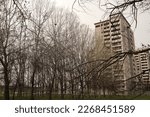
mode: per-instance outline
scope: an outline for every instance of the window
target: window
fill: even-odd
[[[144,57],[141,57],[141,61],[148,60]]]
[[[105,24],[104,22],[104,26],[109,25],[109,22],[106,22]]]
[[[98,28],[96,27],[100,27],[100,25],[96,25],[95,27]]]
[[[112,40],[117,40],[121,38],[120,36],[116,36],[118,37],[113,37]]]
[[[112,33],[112,36],[120,35],[119,31],[118,33]]]
[[[104,29],[108,29],[110,27],[108,26],[106,27],[104,27]]]
[[[112,29],[113,27],[117,27],[121,25],[119,24],[113,24],[111,25]]]
[[[111,31],[107,30],[105,31],[103,32],[106,33],[110,32]]]
[[[120,20],[115,20],[111,22],[112,24],[120,22],[118,21]]]
[[[109,34],[105,35],[103,36],[106,37],[110,36],[110,34]]]
[[[142,67],[143,70],[148,69],[148,67]]]
[[[121,42],[113,42],[112,45],[114,46],[121,45]]]
[[[113,50],[120,50],[121,48],[121,46],[116,46],[118,47],[113,47]]]
[[[112,28],[111,32],[120,31],[120,28]]]
[[[108,41],[110,40],[110,38],[106,38],[103,40]]]

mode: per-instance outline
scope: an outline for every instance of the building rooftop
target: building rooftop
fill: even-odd
[[[122,17],[123,17],[123,18],[129,26],[130,28],[131,25],[130,24],[121,12],[117,13],[111,14],[109,16],[109,19],[95,23],[94,24],[94,25],[98,25],[98,24],[110,21],[110,17],[112,17],[116,15],[120,16],[119,15]]]

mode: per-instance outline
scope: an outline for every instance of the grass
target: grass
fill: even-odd
[[[93,96],[84,96],[84,98],[79,98],[79,96],[74,96],[74,99],[73,99],[71,95],[65,95],[63,100],[146,100],[150,100],[150,96],[145,95],[139,96],[135,97],[137,96],[95,96],[97,97]],[[48,100],[48,95],[43,95],[45,96],[35,96],[35,100]],[[16,95],[15,100],[30,100],[30,96],[17,97]],[[52,95],[52,100],[62,100],[60,95]],[[2,95],[0,95],[0,100],[3,100],[4,99]],[[9,98],[12,100],[12,97]]]

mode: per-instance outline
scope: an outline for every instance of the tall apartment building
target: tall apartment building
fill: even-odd
[[[136,64],[136,74],[139,74],[146,70],[150,69],[150,55],[149,51],[144,52],[140,53],[139,53],[135,55],[133,56],[135,56]],[[140,76],[139,77],[144,85],[149,84],[150,84],[150,75],[149,71],[146,71],[145,73]],[[142,50],[147,48],[149,48],[145,46],[145,48],[143,45],[143,47],[137,50],[137,51]]]
[[[124,16],[120,13],[116,13],[109,16],[108,20],[97,22],[99,23],[95,23],[95,30],[96,44],[95,48],[96,54],[97,55],[96,58],[103,58],[103,59],[114,55],[118,53],[126,52],[131,50],[134,51],[135,49],[134,39],[134,35],[132,30],[130,27],[130,25]],[[131,83],[129,82],[125,82],[126,80],[134,75],[135,75],[135,61],[133,56],[132,55],[128,55],[124,60],[122,58],[122,62],[117,63],[112,66],[109,67],[109,72],[111,72],[113,80],[116,81],[121,82],[118,86],[118,90],[124,94],[128,93],[127,90],[130,90],[131,86]],[[103,54],[98,54],[101,53]]]

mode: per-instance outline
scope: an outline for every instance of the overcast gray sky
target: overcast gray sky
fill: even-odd
[[[86,4],[86,12],[81,9],[78,5],[77,3],[74,7],[74,10],[72,11],[77,12],[75,13],[79,16],[81,23],[83,23],[89,25],[90,27],[94,29],[94,23],[101,21],[99,20],[104,20],[104,11],[100,9],[93,3],[90,3]],[[136,30],[134,26],[132,27],[134,28],[132,28],[134,32],[135,40],[136,47],[141,47],[141,45],[142,43],[148,45],[146,44],[150,44],[150,12],[148,13],[139,13],[138,18],[138,24]],[[71,12],[72,8],[72,5],[74,1],[75,0],[52,0],[55,1],[56,5],[56,6],[61,7],[63,7],[69,9]]]

